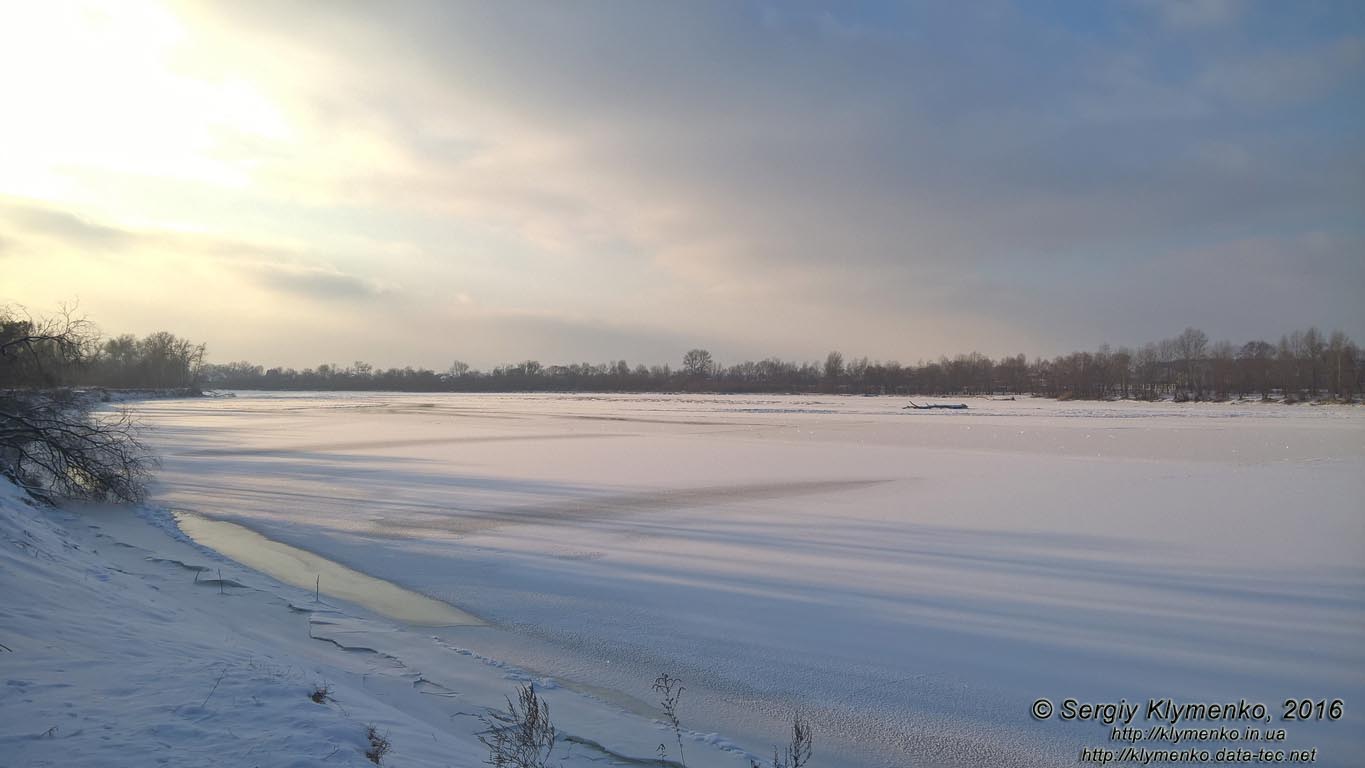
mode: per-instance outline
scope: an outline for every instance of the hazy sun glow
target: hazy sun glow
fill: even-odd
[[[8,74],[5,91],[25,107],[22,119],[0,123],[0,142],[26,150],[12,159],[0,183],[7,194],[57,197],[78,194],[83,173],[99,173],[157,177],[236,187],[249,185],[250,174],[223,151],[226,138],[241,136],[281,137],[289,131],[280,113],[252,83],[226,73],[219,78],[194,77],[207,55],[194,53],[194,42],[177,16],[157,4],[132,2],[115,5],[92,3],[6,5],[0,24],[9,31],[0,47],[0,64]]]

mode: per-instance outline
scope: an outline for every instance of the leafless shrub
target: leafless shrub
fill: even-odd
[[[792,729],[792,738],[785,751],[785,755],[779,753],[778,749],[774,747],[771,768],[801,768],[808,765],[812,755],[813,747],[813,734],[809,723],[799,713],[793,716]],[[750,760],[751,768],[764,768],[759,762]]]
[[[377,730],[375,726],[371,725],[367,727],[367,739],[370,745],[365,752],[365,756],[376,765],[380,765],[384,757],[391,751],[392,745],[386,735],[381,735]]]
[[[556,741],[556,731],[550,719],[548,704],[538,696],[533,685],[518,686],[516,702],[508,698],[506,711],[491,711],[479,717],[486,730],[478,735],[479,741],[489,749],[487,764],[496,768],[543,768],[547,766]]]
[[[679,763],[685,768],[686,764],[680,732],[680,721],[677,715],[677,706],[681,693],[685,690],[680,679],[671,676],[666,673],[661,673],[653,683],[652,689],[661,696],[660,704],[674,733],[679,752]],[[659,750],[661,765],[666,757],[666,746],[661,744]]]
[[[333,700],[331,694],[331,689],[329,685],[325,683],[318,683],[309,694],[309,698],[315,703],[324,704]]]

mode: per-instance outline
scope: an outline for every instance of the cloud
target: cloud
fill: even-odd
[[[395,293],[395,286],[342,271],[306,249],[226,238],[210,234],[160,229],[134,229],[105,224],[80,214],[36,202],[0,198],[0,232],[10,236],[14,251],[32,257],[44,256],[42,263],[50,263],[59,256],[77,262],[97,259],[106,265],[135,274],[156,264],[177,264],[224,277],[239,275],[271,291],[319,301],[337,301],[372,298]],[[75,289],[81,284],[77,272],[65,275]]]
[[[259,283],[280,292],[322,301],[340,301],[378,297],[387,292],[376,282],[331,269],[319,267],[303,267],[292,265],[262,263],[245,268]]]
[[[78,215],[62,210],[0,198],[0,219],[15,230],[26,234],[98,251],[123,248],[135,240],[135,236],[122,229],[92,222]]]
[[[1199,78],[1198,86],[1214,97],[1236,105],[1258,108],[1271,108],[1324,98],[1354,78],[1358,84],[1360,74],[1365,68],[1365,38],[1351,37],[1323,44],[1306,51],[1273,51],[1244,58],[1214,62]]]
[[[954,46],[922,42],[895,28],[870,45],[822,33],[830,24],[823,12],[787,23],[779,35],[738,9],[601,15],[580,8],[520,7],[498,12],[418,5],[382,20],[357,11],[351,23],[379,31],[365,38],[366,61],[393,59],[393,43],[415,47],[417,66],[387,73],[422,95],[430,114],[462,114],[472,135],[459,136],[453,153],[402,108],[373,104],[388,142],[423,154],[417,175],[381,175],[370,188],[376,201],[406,202],[516,230],[541,249],[591,248],[616,237],[689,275],[702,275],[702,287],[728,282],[757,266],[824,264],[837,257],[866,265],[955,261],[1008,251],[1045,252],[1100,247],[1115,239],[1160,239],[1198,219],[1219,220],[1234,212],[1254,218],[1324,202],[1289,194],[1295,180],[1267,174],[1296,164],[1294,143],[1266,143],[1259,188],[1286,190],[1263,209],[1234,208],[1243,181],[1190,162],[1194,144],[1215,136],[1228,143],[1265,136],[1264,129],[1221,109],[1214,97],[1258,98],[1224,72],[1246,72],[1250,81],[1273,68],[1264,56],[1210,56],[1186,76],[1173,76],[1153,67],[1131,67],[1125,84],[1077,82],[1069,73],[1148,58],[1139,43],[1120,40],[1113,51],[1103,53],[1033,18],[984,19],[939,11],[921,20]],[[1326,76],[1306,66],[1269,91],[1300,90]],[[1076,120],[1106,112],[1112,119],[1094,126]]]
[[[1228,25],[1238,18],[1245,3],[1234,0],[1158,0],[1150,5],[1160,13],[1164,21],[1173,27],[1184,29],[1198,29]]]

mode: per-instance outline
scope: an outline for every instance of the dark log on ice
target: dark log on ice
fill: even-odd
[[[934,404],[918,405],[911,401],[909,405],[902,409],[914,409],[918,410],[939,409],[966,410],[968,406],[965,404]]]

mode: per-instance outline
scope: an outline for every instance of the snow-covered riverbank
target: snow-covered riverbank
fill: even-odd
[[[283,584],[189,543],[167,530],[164,516],[125,507],[84,507],[60,511],[34,504],[8,481],[0,480],[0,739],[0,766],[144,766],[154,764],[213,766],[374,766],[365,756],[370,725],[392,742],[385,766],[479,766],[488,754],[476,740],[477,715],[532,678],[509,666],[462,649],[451,629],[443,640],[413,628],[409,630],[359,609]],[[659,724],[538,680],[562,734],[647,758],[662,737]],[[583,743],[564,742],[557,751],[571,766],[613,764],[606,753]],[[741,756],[715,749],[709,759],[717,764],[742,766]],[[318,704],[309,697],[319,685],[329,688],[329,700]]]

